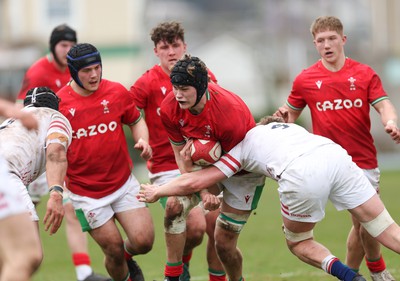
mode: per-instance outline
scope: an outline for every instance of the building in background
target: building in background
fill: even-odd
[[[186,40],[189,44],[189,52],[202,58],[215,73],[220,84],[239,94],[248,104],[256,118],[273,112],[284,100],[290,90],[295,75],[318,59],[309,30],[311,22],[319,15],[335,15],[343,21],[348,39],[345,52],[348,56],[371,65],[380,75],[387,91],[396,107],[400,108],[400,19],[400,1],[394,0],[338,0],[334,1],[316,0],[255,0],[251,1],[233,0],[204,0],[200,1],[178,0],[121,0],[111,2],[107,0],[0,0],[0,91],[8,93],[12,97],[18,91],[23,74],[28,66],[48,50],[48,35],[53,27],[65,22],[78,31],[78,42],[91,42],[100,48],[105,66],[104,77],[120,82],[128,87],[147,69],[156,62],[152,50],[153,46],[149,36],[150,29],[160,21],[177,20],[182,22],[186,30]],[[379,151],[400,151],[383,132],[377,115],[372,119],[373,132]],[[309,126],[309,114],[302,114],[304,125]]]

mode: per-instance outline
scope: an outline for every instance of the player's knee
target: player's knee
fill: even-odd
[[[145,254],[151,251],[153,246],[153,241],[147,240],[145,240],[143,241],[137,245],[137,253],[135,254]]]
[[[187,228],[186,231],[186,239],[185,248],[190,249],[192,249],[198,246],[202,243],[205,231],[200,230],[202,229],[197,229],[195,230]]]
[[[178,197],[170,197],[167,201],[165,208],[164,227],[166,233],[175,234],[183,233],[186,229],[186,219],[183,214],[184,214],[183,209],[183,204],[176,198]]]
[[[118,261],[120,256],[124,256],[124,244],[120,237],[116,236],[109,236],[106,242],[105,239],[95,239],[96,241],[100,246],[105,255],[108,259],[112,260],[113,263]]]
[[[189,197],[185,196],[174,197],[174,200],[168,200],[166,206],[164,224],[164,229],[166,233],[174,234],[178,234],[183,233],[186,229],[186,219],[190,210],[198,203],[198,198],[194,196]]]
[[[368,222],[361,222],[361,224],[368,232],[374,238],[378,236],[387,229],[390,225],[394,223],[394,221],[388,212],[385,208],[376,218]]]
[[[171,220],[173,220],[175,217],[180,216],[183,210],[183,204],[176,198],[178,197],[169,197],[166,203],[165,210],[165,218]]]

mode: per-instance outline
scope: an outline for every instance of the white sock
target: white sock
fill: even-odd
[[[87,278],[88,276],[92,274],[93,270],[92,270],[91,266],[87,265],[80,265],[75,267],[77,278],[79,280],[83,280]]]
[[[337,259],[336,257],[332,255],[328,255],[322,262],[321,267],[324,271],[330,274],[330,270],[332,262]]]

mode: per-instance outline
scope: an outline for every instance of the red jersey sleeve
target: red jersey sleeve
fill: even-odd
[[[387,94],[384,89],[380,78],[377,74],[373,71],[370,84],[368,98],[368,102],[373,105],[376,101],[380,101],[383,98],[387,98]]]
[[[287,100],[287,105],[293,109],[297,110],[301,110],[305,108],[307,106],[307,102],[306,101],[303,97],[303,93],[304,88],[303,83],[302,76],[301,74],[297,76],[293,82],[292,89],[290,94]]]
[[[148,80],[148,72],[147,72],[141,76],[130,88],[130,92],[133,94],[134,100],[137,106],[142,109],[147,107],[147,98],[148,100],[150,94],[148,90],[149,89]]]

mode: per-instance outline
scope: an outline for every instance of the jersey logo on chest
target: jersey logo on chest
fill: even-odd
[[[75,114],[76,109],[74,108],[70,108],[69,111],[70,112],[73,117]]]
[[[350,91],[355,91],[356,89],[355,83],[357,80],[355,78],[351,77],[347,80],[350,82]]]
[[[109,102],[110,101],[104,100],[99,104],[103,105],[104,109],[103,107],[103,113],[105,114],[110,113],[108,106]]]

